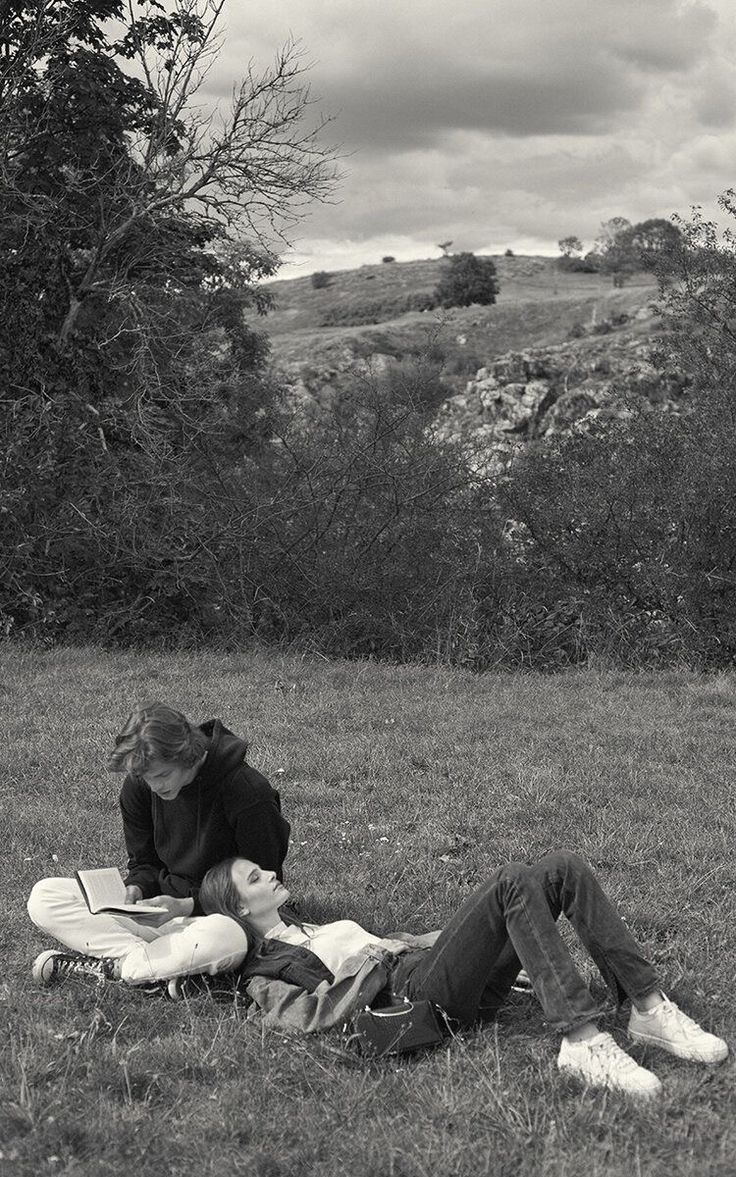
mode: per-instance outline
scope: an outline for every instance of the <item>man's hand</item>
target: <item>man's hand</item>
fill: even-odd
[[[125,904],[135,904],[143,899],[142,889],[136,885],[127,885],[125,891]]]
[[[150,927],[158,927],[177,916],[191,916],[194,908],[194,899],[190,897],[186,898],[179,898],[163,895],[159,895],[146,900],[147,904],[163,907],[166,911],[156,915],[151,914],[136,916],[136,920]],[[139,890],[137,887],[132,889]]]

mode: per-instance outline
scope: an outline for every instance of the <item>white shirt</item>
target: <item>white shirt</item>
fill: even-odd
[[[332,973],[336,974],[347,959],[368,945],[388,945],[393,942],[385,941],[375,935],[368,932],[353,920],[340,920],[323,925],[305,924],[301,926],[295,925],[287,925],[281,921],[266,933],[267,938],[306,947],[318,957]]]

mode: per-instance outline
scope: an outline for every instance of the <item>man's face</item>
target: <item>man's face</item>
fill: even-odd
[[[185,767],[174,761],[169,761],[154,759],[149,764],[144,772],[140,774],[142,778],[151,790],[164,800],[170,801],[176,798],[183,788],[193,781],[199,770],[201,761],[189,767]]]

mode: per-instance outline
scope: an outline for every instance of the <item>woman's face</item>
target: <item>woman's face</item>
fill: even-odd
[[[264,870],[252,861],[240,858],[234,861],[231,868],[231,878],[242,904],[241,912],[254,918],[273,912],[286,902],[290,894],[287,888],[278,880],[274,871]]]

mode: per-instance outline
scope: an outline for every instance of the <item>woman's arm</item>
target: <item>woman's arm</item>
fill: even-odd
[[[441,929],[417,935],[401,931],[393,933],[387,938],[403,942],[408,947],[414,949],[429,948],[433,946],[441,933]]]

